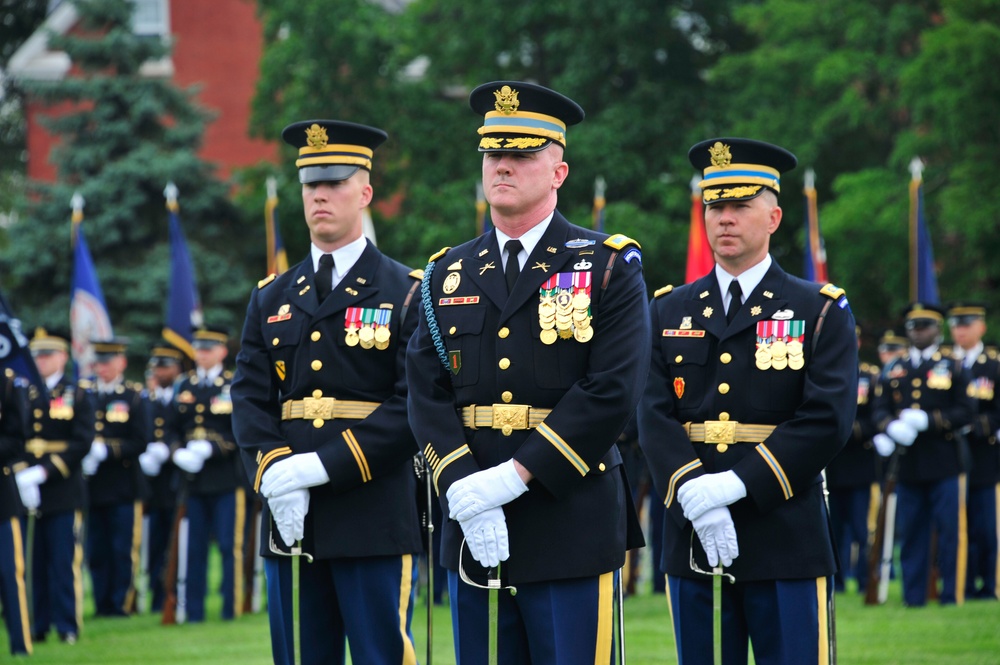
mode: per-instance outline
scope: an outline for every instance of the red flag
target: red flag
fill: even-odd
[[[704,207],[701,190],[696,184],[701,180],[698,175],[692,181],[690,226],[685,283],[690,283],[702,277],[712,270],[715,264],[713,253],[707,238],[704,219]]]

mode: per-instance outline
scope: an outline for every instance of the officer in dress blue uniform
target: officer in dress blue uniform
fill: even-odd
[[[95,437],[82,464],[88,487],[89,505],[87,528],[88,566],[91,574],[96,616],[126,616],[133,612],[139,547],[141,540],[141,502],[147,490],[137,457],[146,447],[147,413],[141,397],[141,387],[125,380],[127,339],[92,341],[94,353]]]
[[[459,581],[460,566],[474,584],[483,585],[499,564],[502,583],[517,586],[517,594],[499,594],[498,658],[501,663],[572,664],[610,661],[612,645],[612,598],[626,550],[643,544],[616,440],[632,415],[645,381],[649,350],[640,342],[649,332],[640,254],[638,243],[622,235],[609,236],[570,224],[556,208],[557,194],[569,171],[564,156],[567,127],[583,120],[584,110],[564,95],[531,83],[500,81],[479,86],[470,95],[471,108],[486,119],[481,130],[482,182],[495,230],[432,257],[422,287],[422,320],[407,353],[410,424],[432,468],[432,476],[445,516],[442,547],[443,563],[449,570],[449,590],[458,663],[485,663],[489,646],[488,591]]]
[[[873,533],[880,499],[881,462],[872,440],[876,428],[872,417],[872,403],[880,372],[880,367],[861,361],[858,370],[857,411],[850,437],[845,446],[825,469],[831,520],[841,568],[834,577],[835,591],[845,591],[845,578],[854,577],[860,594],[865,592],[868,576],[868,550],[869,532]],[[861,327],[857,331],[860,347]]]
[[[254,488],[267,499],[262,516],[261,553],[265,558],[274,663],[292,664],[291,560],[285,554],[298,540],[312,562],[300,561],[301,663],[307,664],[343,663],[348,640],[353,663],[416,663],[410,627],[414,597],[415,557],[422,548],[413,460],[418,448],[406,420],[405,348],[416,326],[420,271],[411,270],[381,253],[362,233],[363,211],[373,198],[370,174],[374,150],[388,138],[383,130],[342,121],[314,120],[286,126],[282,139],[298,149],[297,166],[311,242],[310,257],[283,274],[262,279],[250,299],[233,388],[236,434]]]
[[[909,606],[924,606],[927,597],[932,527],[937,533],[937,559],[942,585],[939,600],[944,605],[964,602],[967,547],[967,534],[964,522],[967,484],[963,463],[962,439],[956,433],[972,422],[974,405],[967,394],[969,376],[960,363],[942,354],[939,348],[944,312],[937,306],[916,302],[908,306],[904,313],[906,333],[911,343],[909,353],[899,357],[885,368],[877,390],[874,414],[877,430],[901,447],[897,491],[897,532],[900,536],[900,558],[903,580],[903,602]]]
[[[81,464],[94,438],[94,405],[90,381],[82,380],[74,383],[64,372],[69,358],[69,336],[37,327],[29,346],[45,386],[28,388],[28,423],[25,461],[21,463],[15,477],[25,508],[36,511],[32,562],[33,624],[32,634],[35,642],[45,641],[49,628],[54,625],[61,640],[71,644],[77,642],[82,626],[83,601],[82,560],[83,511],[86,500],[85,487]]]
[[[6,369],[0,377],[0,464],[2,471],[0,478],[0,606],[3,610],[11,654],[31,654],[32,648],[25,580],[25,543],[22,522],[25,512],[11,467],[24,458],[25,448],[25,397],[21,383],[10,369]]]
[[[186,619],[191,623],[205,620],[209,541],[214,537],[222,559],[221,595],[223,600],[221,615],[224,620],[234,619],[243,612],[242,579],[245,493],[241,479],[243,471],[232,429],[231,372],[224,369],[223,363],[228,353],[228,332],[219,328],[200,328],[193,333],[196,369],[186,374],[175,386],[175,404],[174,436],[178,443],[171,456],[173,463],[183,472],[187,490],[186,511],[188,522],[187,572],[185,601]]]
[[[951,335],[955,343],[954,354],[969,374],[968,393],[975,403],[974,417],[967,436],[970,458],[970,467],[968,473],[968,565],[966,581],[966,598],[997,600],[998,535],[997,524],[997,497],[1000,492],[1000,447],[996,444],[1000,433],[1000,395],[996,392],[1000,380],[1000,364],[995,349],[986,349],[982,340],[986,330],[986,307],[980,303],[958,302],[950,306],[947,314]]]
[[[858,380],[855,323],[842,288],[808,282],[785,273],[769,254],[769,239],[783,220],[777,197],[781,174],[795,167],[796,157],[781,147],[745,138],[717,138],[698,143],[688,151],[691,163],[701,172],[707,234],[717,261],[714,271],[688,285],[658,289],[651,304],[653,351],[648,387],[639,410],[640,439],[659,495],[665,504],[664,560],[679,663],[711,663],[713,659],[713,580],[704,573],[720,564],[736,581],[722,584],[722,663],[747,663],[749,639],[757,662],[799,664],[830,662],[828,601],[836,562],[824,498],[821,472],[849,439],[854,421]]]
[[[148,519],[147,536],[147,575],[152,592],[151,609],[155,613],[162,610],[166,592],[163,578],[176,508],[176,499],[180,480],[176,466],[170,460],[171,447],[177,448],[175,420],[176,414],[173,403],[175,383],[179,380],[185,364],[190,360],[183,351],[167,342],[162,342],[151,347],[148,365],[152,382],[145,395],[148,429],[145,449],[139,456],[138,460],[151,490],[144,514]]]

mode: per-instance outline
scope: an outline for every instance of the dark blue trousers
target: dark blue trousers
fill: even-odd
[[[148,576],[152,599],[150,608],[154,613],[162,610],[166,594],[164,578],[168,549],[175,513],[174,509],[156,509],[148,512],[149,521],[148,532]]]
[[[966,585],[966,598],[997,599],[998,532],[997,527],[997,504],[1000,485],[985,485],[970,488],[968,500],[968,571]]]
[[[941,605],[964,602],[967,540],[965,520],[965,478],[956,476],[937,481],[925,483],[899,483],[897,487],[897,530],[900,534],[900,560],[902,572],[904,603],[909,606],[923,606],[926,602],[930,562],[931,529],[937,532],[937,563],[942,586],[939,598]]]
[[[506,590],[500,590],[498,600],[498,663],[505,665],[578,665],[582,663],[613,663],[614,645],[613,601],[619,572],[613,571],[599,576],[517,585],[517,594],[513,596]],[[457,572],[449,571],[449,588],[457,665],[480,665],[488,660],[488,591],[462,583]]]
[[[840,568],[834,577],[835,591],[844,591],[846,578],[853,577],[857,581],[859,593],[865,591],[868,574],[868,558],[867,554],[868,532],[868,523],[872,498],[872,488],[868,486],[859,486],[851,488],[831,489],[829,495],[829,508],[831,524],[840,563]],[[852,548],[857,545],[857,560],[852,564]]]
[[[781,580],[731,583],[723,579],[721,624],[722,628],[722,664],[727,665],[746,665],[751,641],[755,665],[830,665],[827,618],[828,610],[829,578],[800,580]],[[673,624],[679,665],[699,665],[713,662],[713,581],[707,576],[703,579],[668,577],[668,601]]]
[[[32,572],[34,623],[32,632],[35,637],[44,636],[54,624],[59,635],[78,634],[82,627],[83,584],[81,567],[83,555],[82,550],[82,532],[83,520],[81,511],[66,511],[52,514],[45,514],[37,518],[34,534]]]
[[[141,533],[141,505],[136,501],[103,506],[91,507],[88,518],[87,541],[88,565],[91,575],[96,616],[126,616],[130,610],[130,606],[135,590],[134,583],[138,558],[138,546]]]
[[[12,654],[28,654],[32,653],[31,629],[29,625],[28,604],[25,580],[25,543],[20,520],[16,516],[0,522],[0,599],[9,639],[10,650]]]
[[[238,488],[234,491],[218,494],[188,495],[186,512],[189,526],[188,539],[188,564],[186,584],[186,602],[187,622],[200,622],[205,620],[205,599],[207,592],[208,555],[210,541],[213,537],[217,543],[222,562],[221,594],[223,599],[222,616],[226,621],[242,614],[242,581],[244,518],[243,488]]]

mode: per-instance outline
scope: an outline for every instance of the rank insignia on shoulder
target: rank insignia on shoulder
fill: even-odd
[[[597,244],[596,241],[592,239],[574,239],[565,242],[564,247],[571,249],[581,248]]]
[[[654,293],[654,298],[658,298],[664,295],[671,293],[673,289],[673,285],[667,285],[657,289]]]
[[[407,275],[413,278],[418,280],[422,280],[424,276],[424,269],[414,269]]]
[[[271,273],[266,277],[258,281],[257,285],[259,290],[272,282],[277,278],[277,274]]]
[[[832,283],[828,283],[821,288],[820,293],[832,299],[836,300],[845,295],[845,290],[836,286]]]
[[[623,234],[615,234],[606,239],[603,244],[617,250],[621,250],[630,244],[635,246],[636,248],[641,249],[641,245],[633,239]]]

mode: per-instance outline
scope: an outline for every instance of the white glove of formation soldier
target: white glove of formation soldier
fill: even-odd
[[[724,472],[704,475],[684,483],[678,491],[677,495],[687,519],[693,521],[711,509],[727,506],[745,497],[747,493],[745,484],[732,470]]]
[[[40,493],[39,486],[47,480],[47,471],[40,465],[36,465],[19,471],[15,475],[15,479],[23,505],[27,510],[36,510],[40,505]]]
[[[910,408],[906,408],[901,411],[899,415],[899,419],[913,427],[918,433],[926,431],[929,425],[929,417],[926,411],[920,409]]]
[[[90,449],[81,462],[82,472],[89,477],[95,474],[100,463],[106,459],[108,454],[107,445],[102,441],[94,440],[91,445]]]
[[[710,566],[715,567],[719,565],[720,559],[723,566],[728,567],[739,554],[738,543],[734,524],[728,507],[718,507],[707,511],[692,521],[695,530],[704,549]]]
[[[176,449],[172,455],[172,460],[177,467],[186,472],[192,474],[198,473],[204,465],[205,458],[185,447]]]
[[[483,566],[488,567],[496,567],[500,561],[505,561],[510,557],[508,533],[504,514],[502,508],[496,507],[481,512],[468,519],[459,522],[465,536],[466,543],[473,558]]]
[[[887,435],[882,433],[878,433],[873,438],[873,444],[878,454],[884,457],[888,457],[894,452],[896,445],[892,438]]]
[[[459,521],[467,520],[487,510],[499,507],[515,499],[528,490],[527,485],[520,479],[512,459],[498,465],[469,475],[457,481],[450,486],[446,494],[449,507],[449,517]]]
[[[282,539],[287,546],[291,547],[304,537],[304,520],[309,508],[309,502],[310,496],[308,490],[300,489],[267,499],[269,509]]]
[[[204,461],[212,457],[213,449],[211,442],[203,439],[193,439],[188,441],[185,447],[189,450],[200,456]]]
[[[138,460],[141,468],[144,474],[151,477],[158,476],[162,468],[163,463],[170,459],[170,451],[168,446],[163,442],[156,441],[148,443],[145,451],[139,455]]]
[[[316,452],[311,452],[292,455],[276,462],[269,466],[263,476],[261,484],[261,493],[268,498],[282,495],[295,490],[305,489],[330,482],[329,476]]]
[[[918,433],[916,429],[911,425],[901,420],[897,419],[890,422],[886,428],[886,434],[894,440],[898,444],[904,446],[911,446],[917,437]]]

